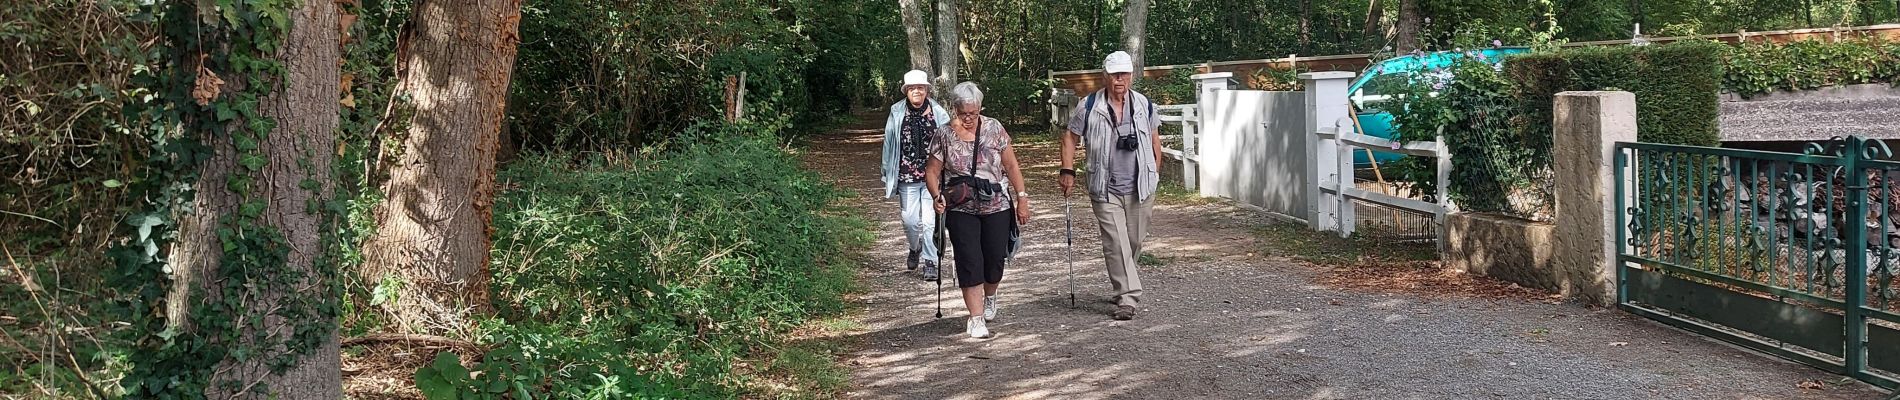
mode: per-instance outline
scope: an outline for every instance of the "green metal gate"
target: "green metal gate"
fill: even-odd
[[[1618,142],[1616,158],[1618,248],[1616,274],[1619,308],[1690,330],[1891,388],[1900,387],[1900,293],[1893,287],[1896,268],[1900,268],[1900,213],[1900,162],[1893,161],[1893,151],[1882,141],[1852,137],[1808,145],[1802,154]]]

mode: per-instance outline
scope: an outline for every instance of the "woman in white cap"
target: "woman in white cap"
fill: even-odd
[[[908,247],[907,270],[916,270],[922,264],[924,280],[933,281],[939,279],[937,260],[939,250],[935,245],[936,214],[930,205],[933,203],[931,191],[925,188],[924,179],[928,150],[937,131],[948,123],[950,119],[944,109],[929,98],[930,88],[926,72],[913,69],[905,74],[902,90],[905,98],[892,105],[885,125],[882,160],[882,177],[888,198],[895,194],[899,195],[902,222],[906,233]]]
[[[1132,60],[1126,52],[1116,51],[1104,59],[1104,70],[1108,83],[1106,87],[1082,99],[1070,117],[1066,135],[1062,135],[1062,141],[1058,182],[1064,196],[1068,196],[1075,184],[1074,159],[1077,138],[1085,145],[1089,175],[1086,184],[1096,218],[1100,226],[1106,267],[1114,293],[1112,299],[1118,306],[1111,315],[1116,321],[1133,319],[1144,290],[1139,277],[1137,258],[1147,237],[1154,193],[1159,180],[1160,144],[1156,131],[1160,124],[1154,105],[1147,97],[1131,89],[1134,71]]]
[[[1009,135],[998,120],[981,115],[983,96],[979,88],[971,82],[963,82],[952,88],[954,119],[948,128],[942,129],[931,150],[926,179],[935,196],[935,207],[938,212],[946,212],[945,224],[955,250],[957,279],[969,316],[965,329],[972,338],[991,337],[986,322],[997,317],[996,297],[1003,275],[1005,262],[1013,248],[1012,239],[1018,226],[1029,221],[1030,210],[1021,170]]]

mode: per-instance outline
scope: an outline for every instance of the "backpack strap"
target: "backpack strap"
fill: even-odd
[[[1082,135],[1086,141],[1088,134],[1090,129],[1089,120],[1092,116],[1092,112],[1097,96],[1093,93],[1086,97],[1085,104],[1083,111],[1085,113],[1084,124],[1084,128]]]

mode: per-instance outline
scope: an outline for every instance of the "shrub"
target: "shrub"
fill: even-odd
[[[1499,213],[1540,220],[1550,217],[1551,194],[1550,169],[1555,95],[1561,91],[1622,90],[1633,92],[1637,98],[1639,139],[1645,142],[1710,146],[1720,143],[1718,129],[1721,44],[1695,41],[1648,47],[1590,47],[1510,57],[1500,68],[1469,58],[1448,69],[1411,74],[1404,82],[1393,82],[1405,98],[1393,110],[1400,141],[1431,141],[1441,126],[1454,164],[1449,195],[1463,210]],[[1416,194],[1438,195],[1428,160],[1407,159],[1391,166]]]
[[[1726,66],[1722,84],[1725,90],[1745,96],[1757,95],[1777,90],[1806,90],[1829,86],[1874,83],[1900,83],[1900,43],[1874,37],[1833,42],[1810,40],[1783,44],[1755,42],[1726,47],[1721,55]]]
[[[1196,84],[1192,77],[1196,72],[1189,68],[1174,68],[1166,77],[1141,79],[1135,83],[1134,89],[1142,94],[1147,96],[1158,105],[1167,105],[1190,104],[1196,101]],[[1077,96],[1087,96],[1086,92]]]
[[[1687,41],[1658,46],[1587,47],[1515,58],[1505,64],[1516,87],[1522,111],[1522,135],[1550,137],[1555,93],[1565,91],[1620,90],[1632,92],[1637,98],[1639,140],[1644,142],[1710,146],[1719,144],[1718,119],[1722,45],[1704,41]]]
[[[810,318],[842,312],[841,294],[849,289],[850,271],[841,258],[848,234],[864,228],[831,208],[843,194],[772,143],[774,139],[756,129],[699,125],[678,137],[667,149],[612,163],[599,156],[575,162],[573,153],[531,155],[501,173],[506,190],[495,203],[496,242],[492,255],[493,301],[500,318],[484,324],[485,336],[498,347],[483,357],[482,374],[473,379],[445,364],[419,370],[417,383],[426,390],[472,391],[496,388],[542,394],[534,397],[729,397],[743,394],[747,379],[736,366],[756,349],[773,347],[785,332]]]

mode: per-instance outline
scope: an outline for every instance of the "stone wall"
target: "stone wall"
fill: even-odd
[[[1448,216],[1448,246],[1444,255],[1445,267],[1472,274],[1493,277],[1528,287],[1551,291],[1561,291],[1567,277],[1552,265],[1555,226],[1549,223],[1540,223],[1508,216],[1484,213],[1459,213]]]

